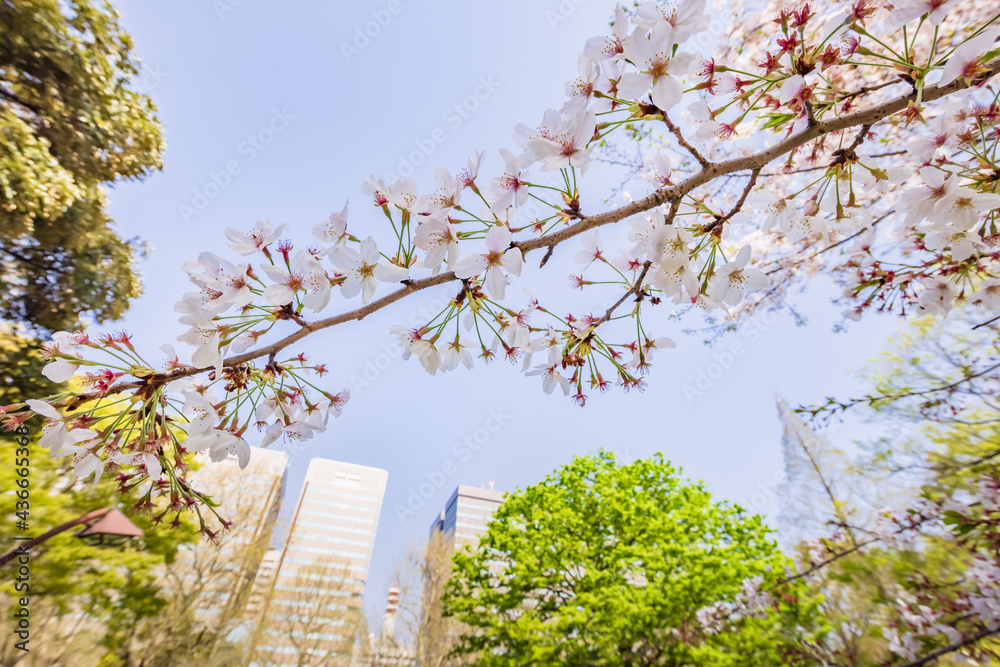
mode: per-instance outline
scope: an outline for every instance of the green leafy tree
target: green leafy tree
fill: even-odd
[[[109,3],[84,0],[4,0],[0,5],[0,169],[0,313],[5,319],[25,322],[40,330],[73,329],[83,314],[98,322],[117,319],[141,290],[134,264],[141,245],[119,237],[106,213],[102,185],[122,179],[141,177],[160,168],[164,143],[152,100],[133,86],[138,70],[131,37],[119,26],[117,14]]]
[[[0,407],[19,403],[29,398],[55,394],[60,390],[59,385],[52,382],[41,373],[46,362],[42,357],[36,339],[25,334],[22,327],[0,322],[0,370]]]
[[[24,654],[9,641],[0,646],[0,665],[49,666],[57,665],[92,666],[107,656],[115,656],[127,649],[129,634],[139,619],[155,616],[168,604],[157,583],[157,568],[173,560],[180,545],[197,543],[197,528],[183,522],[172,530],[154,523],[151,516],[131,513],[129,517],[146,535],[120,547],[92,545],[74,536],[76,528],[59,534],[32,549],[30,578],[31,652]],[[1,507],[6,519],[0,526],[0,544],[13,545],[15,536],[38,535],[93,510],[106,506],[115,495],[115,478],[106,475],[98,485],[83,481],[74,475],[68,458],[51,459],[46,451],[37,446],[37,431],[30,446],[30,487],[29,532],[19,532],[14,524],[16,469],[11,465],[0,466]],[[9,576],[17,564],[15,560],[0,568],[0,612],[7,637],[15,604],[22,593],[14,590],[14,577]],[[0,446],[5,461],[14,461],[15,445],[13,437],[5,436]],[[136,494],[126,494],[125,500],[139,500]],[[116,659],[102,664],[120,664]]]
[[[788,564],[761,518],[724,502],[715,502],[702,484],[688,481],[660,456],[619,466],[611,453],[603,451],[593,456],[578,457],[537,484],[509,496],[495,514],[476,551],[458,553],[446,596],[447,610],[473,629],[463,636],[459,653],[478,652],[478,665],[765,665],[810,664],[802,648],[813,602],[801,598],[799,581],[780,582]],[[775,595],[758,593],[758,585]]]

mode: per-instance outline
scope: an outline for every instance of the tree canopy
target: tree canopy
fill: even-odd
[[[968,304],[983,327],[1000,313],[1000,47],[1000,16],[990,2],[835,0],[822,5],[735,1],[709,11],[704,0],[616,4],[610,29],[582,45],[578,75],[566,88],[568,99],[533,126],[519,124],[490,177],[481,151],[459,170],[439,168],[429,189],[408,178],[366,179],[367,213],[339,206],[305,241],[266,221],[226,232],[230,257],[203,251],[184,266],[194,288],[175,303],[189,349],[150,363],[125,332],[92,336],[60,330],[45,349],[49,381],[78,380],[72,390],[0,409],[7,427],[43,418],[56,455],[71,456],[82,476],[115,470],[146,490],[142,505],[159,509],[176,503],[179,488],[195,511],[211,502],[184,479],[189,453],[207,450],[216,462],[234,453],[247,464],[251,427],[264,433],[260,444],[307,439],[327,430],[350,396],[316,380],[339,367],[335,358],[314,361],[290,347],[327,329],[362,320],[424,290],[451,284],[454,297],[424,321],[392,328],[404,351],[433,375],[501,357],[514,361],[548,393],[558,390],[581,406],[615,384],[627,391],[644,388],[652,362],[678,345],[667,336],[676,317],[701,310],[717,328],[737,328],[758,308],[771,306],[819,272],[839,283],[845,324],[873,312],[947,314]],[[949,455],[980,475],[975,485],[960,476],[870,524],[828,488],[806,496],[830,505],[835,533],[821,539],[797,575],[784,574],[782,557],[760,521],[719,503],[658,460],[618,468],[604,455],[572,463],[499,514],[480,554],[463,555],[453,586],[454,613],[477,631],[464,645],[486,663],[558,661],[568,664],[787,664],[796,662],[814,628],[805,622],[803,581],[831,564],[929,528],[967,554],[971,582],[938,588],[903,586],[912,599],[885,616],[892,664],[925,664],[943,652],[966,651],[997,630],[997,477],[990,461],[958,437]],[[88,180],[69,181],[47,158],[102,121],[81,103],[86,122],[67,121],[68,134],[48,130],[61,114],[45,115],[33,78],[3,86],[9,136],[18,136],[19,187],[31,196],[7,199],[10,228],[31,245],[39,217],[62,215]],[[626,175],[644,177],[636,197],[606,198],[583,178],[613,140],[657,135],[663,148]],[[910,397],[926,397],[920,415],[963,408],[945,399],[997,367],[993,350],[984,366],[961,363],[924,390],[892,385],[860,402],[906,405]],[[550,293],[515,304],[507,285],[542,274],[551,255],[578,243],[572,284],[592,300],[571,307]],[[34,259],[44,273],[29,285],[15,275],[3,306],[16,315],[45,302],[28,292],[74,284],[53,265]],[[105,24],[78,4],[58,3],[32,14],[18,35],[69,12],[68,39]],[[96,153],[67,158],[66,173],[113,163],[117,179],[136,166],[103,145]],[[526,259],[538,257],[538,270],[523,271]],[[42,38],[27,53],[48,54]],[[600,634],[583,608],[602,620]],[[813,414],[844,408],[834,401]]]
[[[90,544],[74,536],[79,527],[55,536],[31,549],[31,568],[28,593],[32,601],[32,638],[26,655],[6,641],[0,649],[0,665],[96,664],[103,655],[106,665],[129,664],[122,653],[128,646],[134,626],[142,619],[157,615],[168,603],[168,597],[161,594],[158,568],[173,560],[180,546],[198,542],[198,530],[187,517],[171,530],[159,527],[153,517],[121,507],[145,535],[120,548]],[[13,438],[3,439],[3,452],[10,455],[10,465],[0,466],[0,488],[11,491],[6,505],[11,517],[0,526],[0,539],[8,550],[16,536],[37,536],[55,527],[110,504],[138,501],[140,495],[135,488],[119,496],[122,488],[110,477],[96,485],[84,482],[74,475],[69,459],[54,459],[39,445],[36,431],[29,446],[30,498],[25,514],[30,532],[19,531],[13,518],[15,510],[25,510],[26,504],[15,508],[13,490],[17,489]],[[1,568],[4,576],[0,591],[0,610],[6,622],[11,618],[20,595],[15,589],[15,576],[7,576],[18,568],[16,559]],[[31,660],[17,662],[26,656]],[[66,662],[75,654],[73,663]]]
[[[690,482],[660,456],[619,466],[612,454],[604,451],[592,456],[578,457],[534,486],[510,494],[494,515],[476,551],[455,554],[455,572],[447,587],[446,609],[473,630],[463,636],[462,652],[478,652],[478,665],[763,665],[796,664],[800,644],[808,637],[808,614],[813,603],[799,597],[796,587],[784,585],[780,600],[758,590],[765,581],[774,591],[788,564],[761,518],[725,502],[715,502],[702,484]],[[730,611],[724,623],[717,612],[723,606]]]
[[[83,314],[97,322],[117,319],[141,290],[134,262],[143,245],[120,238],[105,210],[106,200],[100,186],[127,178],[140,178],[160,168],[164,145],[154,103],[133,86],[138,70],[131,37],[120,27],[117,13],[109,3],[86,0],[8,0],[0,3],[0,204],[0,269],[3,278],[0,293],[0,313],[4,319],[25,322],[42,331],[76,328]]]

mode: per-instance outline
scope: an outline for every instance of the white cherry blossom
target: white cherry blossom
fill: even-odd
[[[648,173],[647,178],[657,187],[665,187],[669,184],[672,171],[670,160],[667,156],[661,153],[656,153],[653,157],[653,167]]]
[[[936,26],[941,24],[947,12],[954,3],[954,0],[898,0],[892,4],[893,8],[885,22],[888,28],[898,28],[926,14],[929,15],[927,19],[930,24]]]
[[[615,9],[615,19],[612,25],[612,34],[608,36],[599,36],[588,39],[585,44],[583,54],[586,58],[594,62],[606,59],[617,59],[622,57],[624,50],[624,41],[628,33],[629,27],[628,16],[619,2]]]
[[[979,66],[984,55],[997,47],[995,43],[1000,35],[1000,25],[994,24],[956,48],[949,56],[944,66],[941,80],[938,85],[947,85],[961,76],[967,83],[974,80],[979,70]]]
[[[591,149],[587,147],[595,133],[597,121],[594,112],[583,112],[560,119],[557,125],[549,129],[545,136],[527,140],[527,147],[533,154],[536,160],[543,163],[542,171],[557,170],[566,167],[574,167],[580,169],[583,174],[588,166]]]
[[[636,24],[647,29],[654,30],[660,26],[669,26],[672,31],[674,43],[683,44],[692,36],[708,28],[710,21],[709,17],[705,14],[705,0],[681,0],[675,3],[666,3],[647,0],[639,3],[636,9]]]
[[[933,215],[939,203],[946,200],[958,187],[958,182],[946,172],[933,167],[924,167],[919,170],[919,174],[923,182],[921,186],[905,191],[900,197],[899,204],[901,209],[908,212],[904,223],[911,224],[919,222]]]
[[[672,108],[681,100],[683,89],[678,77],[685,74],[693,57],[689,54],[681,53],[674,55],[672,50],[674,45],[673,30],[668,24],[657,24],[648,37],[638,32],[633,32],[625,41],[625,56],[634,63],[639,71],[624,74],[618,87],[621,94],[627,99],[635,99],[643,96],[652,88],[652,101],[659,109],[666,111]]]
[[[733,260],[727,263],[720,268],[711,282],[710,291],[714,296],[726,304],[734,306],[742,301],[747,290],[757,290],[766,287],[769,281],[765,274],[758,269],[748,266],[751,255],[750,245],[744,245]]]
[[[26,403],[29,409],[42,416],[45,420],[41,437],[38,443],[40,447],[49,449],[50,455],[55,456],[60,452],[74,453],[79,450],[79,443],[94,439],[98,435],[94,430],[76,428],[68,429],[63,416],[53,407],[49,403],[34,399],[28,399]]]
[[[959,287],[947,279],[937,276],[930,276],[920,281],[923,290],[919,297],[918,302],[921,309],[927,312],[940,315],[947,315],[953,307],[955,299],[959,292]]]
[[[229,241],[227,245],[241,255],[249,255],[262,250],[279,238],[284,229],[288,227],[287,223],[280,225],[275,229],[268,219],[259,219],[249,231],[245,232],[232,228],[226,229],[225,234]]]
[[[304,292],[301,304],[315,312],[322,310],[329,303],[331,290],[329,277],[317,258],[307,251],[299,251],[291,258],[288,269],[279,264],[271,265],[266,263],[261,269],[274,283],[263,290],[262,296],[270,305],[279,306],[291,303],[299,292]]]
[[[954,224],[935,223],[925,228],[924,244],[927,249],[937,251],[948,250],[953,260],[957,262],[964,261],[975,254],[977,246],[981,247],[985,245],[976,233],[972,231],[976,221],[971,224],[957,220]]]
[[[76,373],[83,360],[77,347],[87,338],[82,334],[61,331],[53,334],[52,340],[44,345],[44,353],[46,357],[53,359],[42,370],[42,374],[51,381],[55,383],[61,383],[69,381]]]
[[[996,278],[982,281],[979,285],[979,288],[969,296],[970,302],[975,305],[980,306],[992,311],[1000,311],[1000,279]]]
[[[414,245],[427,253],[423,262],[423,266],[432,269],[434,276],[439,272],[443,261],[447,261],[449,266],[453,266],[458,258],[460,249],[458,233],[454,225],[446,218],[430,215],[432,216],[422,216],[414,237]]]
[[[577,262],[583,264],[584,269],[588,268],[596,259],[604,259],[603,254],[603,245],[601,241],[599,232],[595,230],[594,232],[589,232],[582,235],[583,249],[576,254],[575,259]]]
[[[486,273],[484,283],[490,294],[497,299],[503,299],[507,282],[507,273],[520,276],[523,260],[521,250],[511,246],[512,234],[507,227],[498,226],[490,229],[485,238],[487,253],[472,255],[460,260],[453,269],[457,278],[468,279]]]
[[[440,356],[440,368],[444,371],[451,371],[457,368],[460,363],[468,369],[472,369],[474,364],[473,356],[470,352],[475,346],[473,342],[465,339],[457,338],[447,344],[444,351]]]
[[[368,303],[376,290],[379,282],[399,282],[408,278],[409,270],[391,263],[380,256],[376,242],[370,236],[361,242],[359,250],[346,246],[336,249],[330,253],[329,257],[336,268],[346,275],[341,290],[344,298],[353,298],[360,293],[364,304]]]
[[[556,347],[554,347],[550,349],[547,363],[536,366],[535,369],[525,372],[525,376],[541,376],[543,381],[543,391],[547,394],[551,394],[557,386],[562,390],[564,395],[569,395],[571,386],[568,380],[560,373],[561,363],[561,357]]]
[[[936,203],[933,213],[927,217],[938,222],[951,221],[958,227],[962,229],[971,229],[979,220],[981,215],[1000,207],[1000,194],[980,192],[969,187],[961,187],[947,188],[946,195]],[[949,179],[947,183],[956,183],[955,179]]]
[[[349,206],[349,202],[345,202],[345,205],[341,211],[332,213],[327,221],[315,225],[313,229],[313,236],[328,246],[335,248],[343,246],[348,241],[347,226],[347,222]],[[323,256],[332,248],[323,249]]]

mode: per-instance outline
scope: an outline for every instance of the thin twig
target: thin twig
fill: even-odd
[[[999,320],[1000,320],[1000,315],[991,319],[976,325],[971,329],[974,330],[981,328],[979,327],[987,326]]]
[[[666,112],[661,110],[664,122],[670,131],[677,139],[679,144],[689,152],[699,163],[704,171],[710,165],[710,161],[706,158],[693,146],[685,139],[679,127],[674,124],[669,118]]]
[[[870,229],[870,228],[865,228],[837,242],[823,248],[806,257],[802,258],[793,264],[786,266],[779,267],[765,273],[765,275],[771,275],[775,273],[793,268],[819,255],[834,249],[860,236]],[[871,228],[884,221],[888,216],[893,214],[895,211],[890,211],[871,223]]]
[[[510,244],[524,253],[544,247],[551,247],[599,226],[614,223],[655,208],[669,201],[678,202],[688,193],[718,177],[737,172],[763,168],[777,158],[827,134],[860,125],[868,129],[875,123],[906,108],[917,99],[917,91],[907,94],[870,108],[818,122],[757,153],[718,162],[704,161],[701,171],[672,186],[660,188],[645,197],[613,210],[592,216],[579,215],[580,221],[556,232],[536,238]],[[456,280],[455,272],[447,272],[435,276],[406,282],[404,287],[363,307],[301,326],[299,330],[272,344],[224,360],[223,365],[229,367],[243,364],[288,347],[316,331],[363,318],[415,292]],[[938,85],[923,88],[921,98],[923,103],[928,103],[967,88],[980,85],[1000,72],[1000,57],[985,66],[982,74],[969,83],[960,77],[944,86]],[[116,384],[100,395],[108,396],[197,374],[211,369],[190,367],[163,374],[157,374],[139,381]],[[95,391],[56,404],[71,410],[99,397]],[[865,134],[859,134],[854,143],[859,146]]]
[[[829,169],[831,165],[820,165],[820,166],[804,168],[785,172],[780,171],[776,172],[771,172],[763,174],[765,177],[776,176],[784,176],[801,173],[806,173],[814,171],[825,170]],[[907,152],[903,150],[884,153],[868,155],[867,158],[880,158],[901,155]]]
[[[702,226],[702,233],[707,234],[712,232],[716,229],[721,227],[741,210],[747,199],[749,194],[755,186],[761,169],[756,167],[751,173],[750,178],[742,193],[741,197],[736,204],[727,214],[720,216],[714,221]]]

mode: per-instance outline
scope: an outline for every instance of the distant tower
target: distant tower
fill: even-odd
[[[399,590],[398,586],[394,584],[389,591],[387,599],[387,603],[383,620],[382,639],[390,642],[394,640],[396,617],[396,613],[399,606]]]
[[[370,661],[363,663],[377,667],[412,667],[417,664],[415,658],[414,651],[403,644],[397,645],[394,635],[396,628],[397,613],[399,606],[399,587],[394,584],[389,591],[384,615],[381,635],[377,639],[375,633],[370,633],[369,638],[370,644],[369,649],[370,653],[365,657]]]

